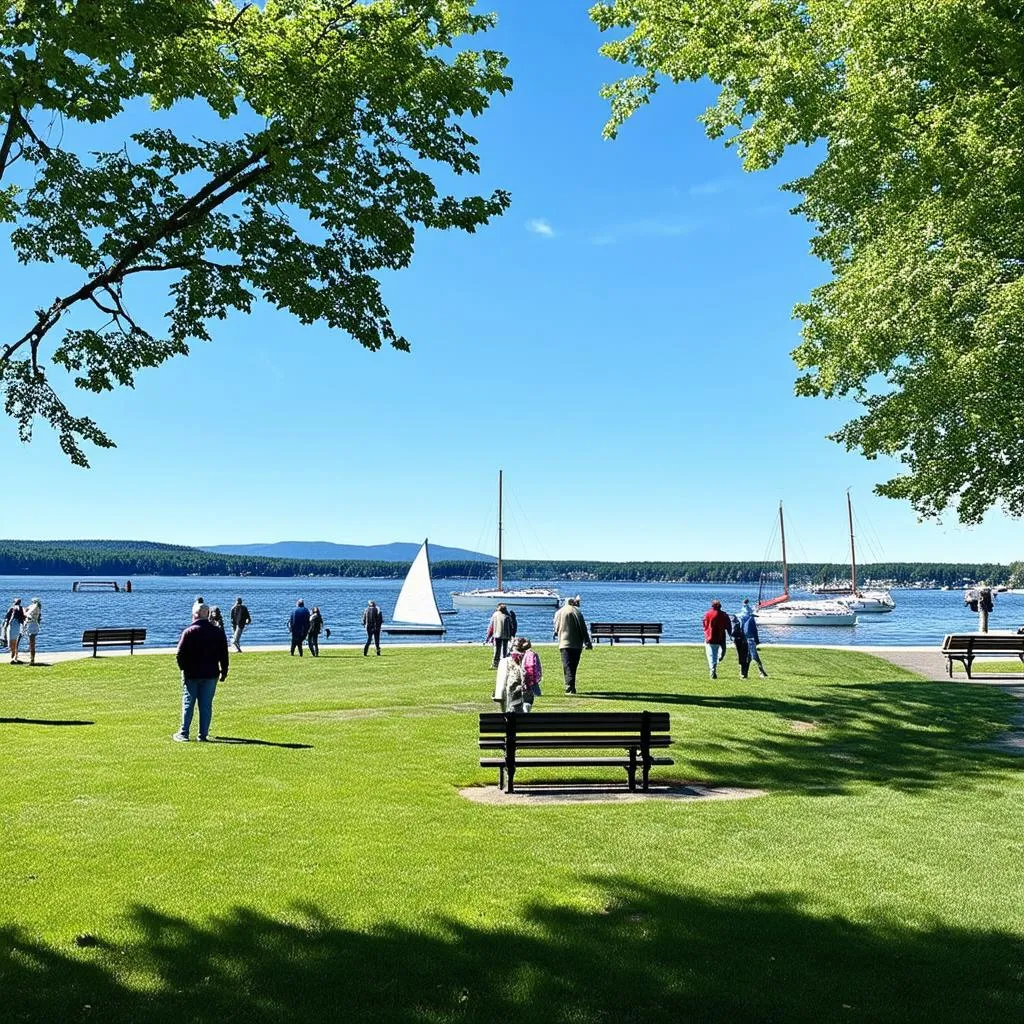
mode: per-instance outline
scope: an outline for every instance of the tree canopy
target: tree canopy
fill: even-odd
[[[591,8],[593,21],[616,36],[601,51],[637,71],[604,90],[611,102],[610,137],[655,93],[660,83],[709,79],[719,87],[718,100],[702,117],[708,136],[727,139],[748,170],[767,168],[793,146],[823,142],[823,157],[812,173],[786,186],[801,197],[796,208],[816,226],[811,250],[831,266],[832,277],[796,309],[804,338],[793,355],[800,372],[797,394],[855,398],[864,411],[832,436],[851,450],[901,459],[904,471],[876,488],[882,495],[908,500],[924,518],[954,509],[963,522],[976,523],[993,504],[1017,516],[1024,514],[1024,360],[1020,357],[1024,316],[1024,6],[1006,0],[611,0]]]
[[[435,176],[479,172],[475,141],[460,122],[485,111],[493,95],[510,89],[503,54],[465,48],[459,38],[486,31],[494,17],[473,13],[474,0],[262,0],[261,4],[216,0],[6,0],[0,19],[0,220],[9,224],[14,252],[22,263],[60,263],[79,272],[79,283],[37,311],[8,309],[6,337],[0,336],[0,394],[24,441],[40,418],[58,431],[61,446],[76,464],[88,465],[83,442],[107,448],[114,444],[93,420],[72,413],[52,379],[54,367],[72,374],[74,386],[97,393],[133,383],[137,371],[187,353],[190,341],[210,339],[210,323],[266,299],[306,324],[321,322],[346,332],[369,349],[410,347],[391,321],[376,274],[409,265],[417,228],[474,230],[508,208],[507,193],[462,197],[444,194]],[[170,306],[159,328],[133,312],[133,285],[155,277],[166,278]],[[217,114],[219,131],[209,138],[186,136],[164,112],[188,102]],[[149,123],[121,133],[122,113],[149,102]]]

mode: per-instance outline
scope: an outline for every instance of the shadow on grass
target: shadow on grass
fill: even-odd
[[[520,1022],[835,1021],[963,1022],[1020,1020],[1024,1014],[1024,944],[1018,935],[937,925],[876,925],[814,915],[785,893],[711,900],[624,883],[592,880],[602,890],[600,911],[535,904],[524,911],[518,927],[480,928],[438,918],[428,933],[382,923],[368,933],[350,930],[312,905],[293,907],[284,922],[243,907],[199,924],[142,907],[133,912],[132,937],[99,935],[90,949],[54,948],[13,929],[0,930],[0,975],[10,1019],[34,1021],[262,1022],[333,1020],[433,1022]]]
[[[835,684],[806,698],[760,694],[666,694],[620,691],[586,693],[587,698],[725,711],[752,712],[766,716],[761,728],[730,718],[702,720],[703,729],[672,723],[678,763],[684,759],[712,783],[812,794],[844,793],[850,786],[866,781],[906,792],[940,786],[973,787],[983,780],[985,772],[1005,770],[1012,762],[1005,752],[983,746],[1007,729],[1019,702],[996,689],[953,684],[905,681]],[[769,687],[770,680],[751,685]]]
[[[254,745],[276,747],[290,749],[313,749],[313,745],[304,743],[267,741],[262,739],[216,736],[211,739],[211,742],[227,744]]]
[[[90,726],[95,724],[95,721],[81,720],[53,720],[35,719],[15,717],[0,717],[0,724],[21,724],[45,726]]]

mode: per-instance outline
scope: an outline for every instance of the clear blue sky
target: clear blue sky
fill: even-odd
[[[31,538],[126,538],[197,544],[305,539],[367,544],[429,537],[437,543],[493,550],[497,469],[503,466],[508,489],[508,556],[616,559],[761,558],[783,498],[794,559],[840,560],[846,551],[844,491],[851,486],[864,535],[861,559],[1008,560],[1021,556],[1021,525],[996,514],[977,529],[918,524],[909,506],[877,498],[870,490],[894,468],[844,451],[824,438],[853,412],[852,406],[794,398],[790,352],[799,338],[790,310],[826,272],[808,253],[809,225],[787,213],[793,199],[777,187],[807,167],[810,154],[795,154],[772,173],[744,176],[734,155],[705,137],[695,118],[713,94],[699,87],[667,89],[610,144],[600,136],[607,109],[597,92],[618,70],[596,53],[601,38],[585,16],[589,0],[492,0],[502,24],[485,43],[508,52],[516,88],[470,128],[479,138],[484,173],[466,189],[509,188],[514,205],[504,218],[476,234],[421,235],[412,268],[385,281],[396,326],[413,341],[413,353],[367,352],[345,335],[301,324],[270,307],[214,327],[215,342],[139,378],[136,389],[95,397],[65,389],[74,410],[92,414],[118,442],[117,450],[94,452],[88,472],[70,466],[46,427],[25,447],[5,420],[0,435],[7,497],[0,535]],[[51,298],[66,283],[4,256],[5,334],[20,335],[35,304]],[[141,303],[152,321],[168,303],[157,296]]]

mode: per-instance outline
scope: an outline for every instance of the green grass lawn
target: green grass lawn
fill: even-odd
[[[1017,760],[987,745],[1012,720],[1020,704],[997,688],[923,681],[863,654],[765,649],[770,680],[738,680],[732,653],[718,682],[709,681],[700,648],[602,648],[584,656],[577,699],[561,696],[557,652],[542,648],[548,684],[536,710],[669,710],[676,766],[656,770],[654,777],[763,788],[767,796],[735,802],[490,806],[465,801],[458,787],[496,780],[477,766],[476,711],[493,709],[487,649],[386,650],[381,658],[331,649],[319,661],[256,653],[239,656],[217,694],[212,735],[260,743],[174,744],[180,689],[171,657],[91,659],[34,669],[3,666],[0,694],[0,1020],[138,1022],[330,1020],[604,1022],[627,1021],[1020,1021],[1024,1016],[1024,794]]]

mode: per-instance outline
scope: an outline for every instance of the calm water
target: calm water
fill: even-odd
[[[226,618],[237,594],[244,597],[254,621],[244,636],[250,644],[284,643],[288,640],[286,617],[299,596],[310,606],[319,605],[332,635],[327,644],[363,642],[360,617],[368,599],[376,599],[388,622],[402,581],[328,578],[272,579],[133,577],[134,593],[71,593],[72,577],[20,577],[0,577],[0,599],[5,607],[14,594],[25,602],[37,595],[43,600],[44,619],[39,648],[54,650],[78,648],[84,628],[145,626],[150,644],[171,646],[189,620],[192,602],[197,594],[220,606]],[[563,596],[579,592],[587,621],[662,621],[667,640],[702,641],[701,616],[712,598],[719,597],[728,611],[737,611],[744,597],[756,598],[756,589],[735,585],[613,583],[583,582],[568,585],[536,580],[538,585],[555,585]],[[940,644],[944,633],[977,629],[977,616],[966,609],[959,591],[895,590],[896,610],[888,615],[861,617],[856,627],[763,628],[764,640],[812,644],[907,645]],[[448,642],[483,642],[490,611],[461,609],[445,618]],[[990,621],[992,629],[1014,629],[1024,621],[1024,595],[1000,594]],[[550,640],[552,609],[517,609],[520,633],[541,641]],[[481,585],[479,581],[438,580],[434,587],[440,609],[451,608],[450,591]]]

